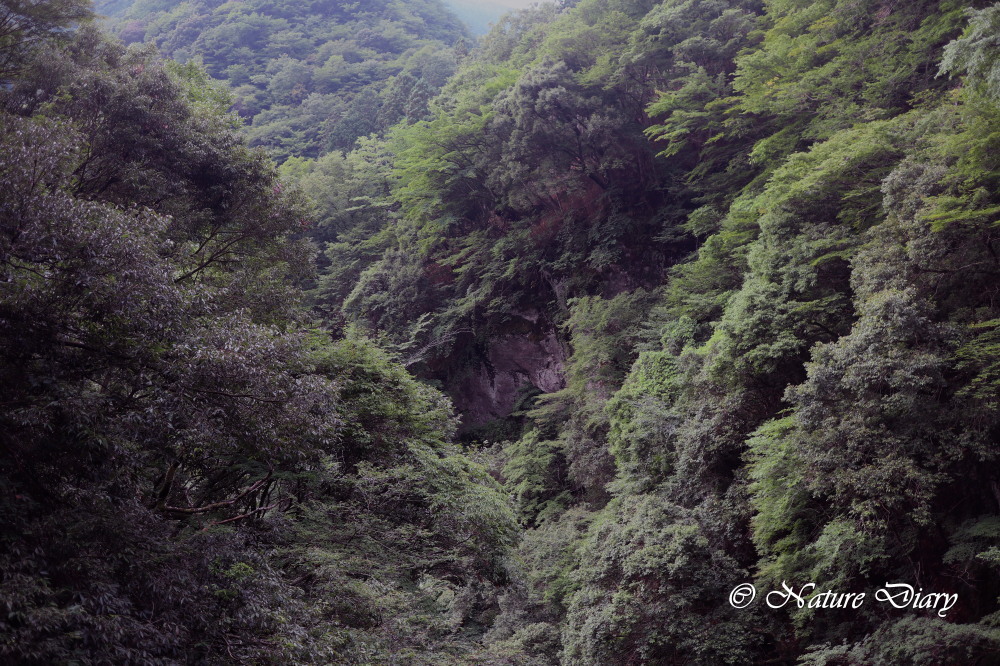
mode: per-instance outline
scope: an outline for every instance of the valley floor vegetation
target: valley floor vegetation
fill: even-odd
[[[792,665],[1000,664],[1000,3],[945,0],[563,0],[508,15],[477,43],[440,1],[110,0],[93,9],[84,0],[0,1],[0,662],[18,664]],[[856,595],[903,583],[950,602],[947,610],[867,602],[855,608],[730,603],[732,590],[748,582],[764,592],[816,583],[816,592]]]

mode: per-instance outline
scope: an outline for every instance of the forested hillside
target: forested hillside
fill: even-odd
[[[583,0],[544,5],[508,16],[476,44],[437,1],[110,3],[103,8],[128,47],[99,31],[81,0],[28,4],[3,0],[0,26],[0,405],[0,657],[13,663],[546,664],[1000,664],[1000,2],[864,0]],[[923,596],[895,605],[876,592],[904,583]],[[857,605],[823,606],[825,592],[866,596]],[[753,583],[755,600],[732,594]]]
[[[494,588],[509,579],[504,562],[516,525],[496,482],[452,442],[455,425],[448,401],[362,337],[336,335],[303,308],[301,288],[314,254],[301,232],[311,224],[303,198],[284,187],[267,157],[246,147],[228,92],[196,67],[164,62],[147,47],[126,49],[87,24],[84,3],[70,0],[52,5],[4,3],[0,73],[8,83],[0,89],[0,582],[0,662],[7,664],[451,663],[476,649],[459,625],[479,621]]]
[[[997,257],[998,55],[992,36],[1000,25],[1000,6],[948,3],[583,0],[567,11],[545,6],[502,22],[432,103],[433,116],[349,154],[323,156],[300,182],[321,199],[320,234],[333,240],[316,298],[328,315],[362,323],[400,350],[412,371],[439,382],[463,410],[468,441],[487,440],[522,523],[521,573],[490,633],[494,649],[519,663],[616,664],[653,663],[998,663],[998,510]],[[735,585],[751,581],[762,591],[815,582],[819,591],[869,593],[888,581],[959,596],[947,617],[870,602],[856,610],[733,608],[726,599]]]
[[[468,32],[439,0],[365,0],[361,2],[275,2],[271,0],[141,0],[134,2],[98,2],[99,10],[115,18],[110,28],[127,43],[148,42],[156,45],[162,55],[184,62],[197,59],[211,76],[228,81],[235,97],[234,110],[247,121],[250,144],[267,147],[278,158],[353,148],[356,138],[384,130],[402,120],[416,121],[427,115],[427,103],[455,70],[457,58],[467,51]]]

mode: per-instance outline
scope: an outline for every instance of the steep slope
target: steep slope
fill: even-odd
[[[995,48],[988,35],[999,11],[995,5],[969,15],[964,2],[804,2],[585,0],[568,9],[540,8],[503,20],[432,104],[433,116],[341,159],[348,186],[335,184],[323,159],[303,180],[306,190],[353,197],[349,216],[323,207],[329,263],[316,298],[325,311],[375,330],[421,375],[439,382],[466,408],[469,439],[506,440],[495,456],[527,531],[520,551],[526,566],[521,593],[509,595],[493,632],[495,654],[527,663],[993,663],[998,653],[995,466],[1000,430],[995,364],[997,258]],[[874,602],[851,614],[804,608],[731,607],[728,592],[745,581],[766,592],[784,581],[873,596],[888,580],[958,597],[949,613],[899,611]],[[557,368],[558,390],[540,379],[542,368]],[[497,410],[482,409],[478,395],[493,397]]]
[[[302,118],[279,172],[241,141],[226,91],[196,65],[162,64],[143,48],[127,50],[88,29],[64,32],[82,8],[66,1],[63,16],[33,15],[26,36],[2,34],[0,241],[0,489],[1,655],[25,663],[81,661],[456,664],[993,664],[1000,661],[1000,370],[1000,75],[1000,3],[923,0],[582,0],[537,7],[502,19],[434,95],[403,92],[406,72],[321,94],[346,94],[366,122],[388,107],[401,122],[335,145],[306,134],[332,120]],[[136,31],[187,59],[196,49],[217,76],[254,68],[241,99],[294,79],[295,63],[355,73],[423,57],[378,41],[434,39],[399,2],[295,6],[187,3],[142,9],[158,20]],[[242,50],[256,25],[289,46],[297,33],[324,58]],[[270,101],[250,135],[309,105]],[[893,604],[877,594],[889,585],[909,585],[922,596]],[[863,605],[828,607],[836,594],[865,595]],[[307,31],[335,14],[344,20],[328,33]],[[788,585],[805,598],[766,602]],[[324,250],[315,276],[307,236]]]

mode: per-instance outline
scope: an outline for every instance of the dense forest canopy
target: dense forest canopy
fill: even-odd
[[[458,57],[468,49],[468,32],[439,0],[365,0],[361,2],[320,1],[314,2],[259,0],[143,0],[129,3],[113,2],[97,3],[100,10],[115,18],[111,27],[126,43],[147,42],[155,44],[162,55],[184,62],[197,59],[211,76],[228,81],[235,97],[235,109],[248,123],[250,144],[268,147],[279,158],[295,155],[314,156],[335,149],[350,149],[358,137],[384,130],[404,119],[414,121],[424,117],[428,101],[455,70]]]
[[[0,272],[0,656],[11,663],[675,664],[1000,664],[1000,110],[1000,3],[942,0],[579,0],[542,4],[504,17],[477,43],[437,0],[358,2],[112,2],[99,6],[115,39],[96,27],[84,2],[0,3]],[[813,584],[816,591],[867,595],[859,607],[767,606],[766,591]],[[875,598],[886,584],[913,585],[937,605],[896,608]],[[759,596],[743,608],[730,593],[750,582]]]
[[[301,231],[311,223],[303,199],[282,185],[270,160],[245,145],[228,91],[197,67],[162,61],[149,47],[125,48],[80,20],[82,4],[68,2],[42,14],[34,5],[3,5],[26,29],[8,35],[10,84],[0,92],[0,356],[0,573],[0,661],[21,664],[116,663],[362,663],[374,656],[447,664],[462,643],[449,608],[458,604],[469,618],[482,611],[477,600],[509,577],[502,562],[513,535],[513,520],[495,481],[451,443],[455,423],[448,402],[363,338],[334,335],[304,309],[299,284],[308,277],[313,253]]]

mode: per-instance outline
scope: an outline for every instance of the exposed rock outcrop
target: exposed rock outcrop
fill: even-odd
[[[511,333],[498,336],[492,339],[485,351],[485,356],[453,378],[448,389],[458,412],[463,415],[463,429],[473,428],[494,419],[506,417],[510,414],[523,391],[533,388],[545,393],[559,390],[565,386],[563,371],[567,353],[553,326],[535,312],[520,312]]]

